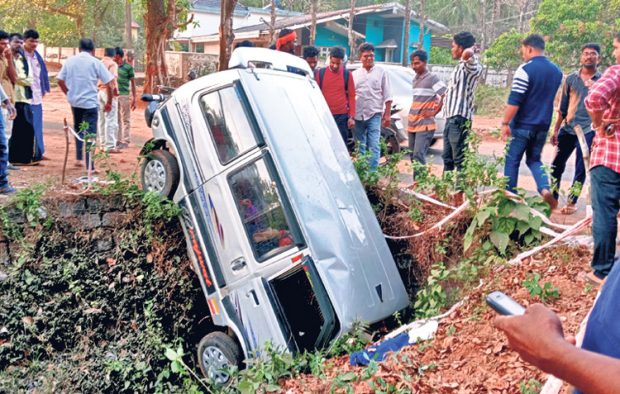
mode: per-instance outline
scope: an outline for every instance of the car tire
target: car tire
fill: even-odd
[[[180,170],[175,156],[168,151],[164,150],[155,150],[148,153],[141,166],[141,179],[143,191],[154,192],[166,198],[172,198],[178,186],[180,178]]]
[[[197,356],[202,374],[213,383],[219,386],[226,384],[230,380],[229,367],[241,367],[242,355],[241,350],[237,342],[233,338],[222,332],[216,331],[210,333],[203,337],[198,346],[197,352]]]

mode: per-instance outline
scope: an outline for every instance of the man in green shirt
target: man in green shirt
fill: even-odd
[[[133,52],[129,51],[127,54],[127,61],[125,61],[125,55],[123,49],[116,47],[116,53],[115,60],[119,66],[118,71],[118,87],[119,123],[117,141],[117,148],[128,148],[130,141],[131,112],[136,108],[136,90],[134,77],[135,77],[134,69],[131,64],[134,58]],[[131,97],[130,95],[131,88]]]

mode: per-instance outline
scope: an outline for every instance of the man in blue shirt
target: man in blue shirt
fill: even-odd
[[[57,77],[59,88],[66,94],[72,110],[75,129],[83,139],[86,135],[96,135],[98,116],[98,93],[97,84],[100,80],[106,87],[108,100],[105,104],[104,112],[110,112],[112,107],[112,84],[114,77],[97,58],[93,57],[94,45],[92,39],[81,39],[79,45],[80,53],[68,59],[63,66]],[[80,166],[83,155],[83,143],[76,137],[76,166]],[[90,159],[90,151],[94,142],[92,138],[86,145],[85,165],[95,168]]]
[[[560,105],[551,141],[552,145],[557,146],[556,155],[552,163],[552,180],[554,184],[553,193],[557,201],[560,188],[560,182],[568,160],[572,153],[576,150],[575,161],[575,171],[572,185],[566,205],[561,210],[562,215],[575,213],[577,200],[581,189],[580,185],[584,184],[586,177],[586,171],[580,144],[574,129],[576,125],[580,126],[585,136],[588,148],[591,148],[595,133],[591,127],[591,119],[586,110],[584,101],[592,84],[599,79],[601,75],[597,68],[599,60],[600,46],[594,43],[589,43],[582,47],[580,59],[581,68],[567,76],[563,86]]]
[[[522,57],[526,63],[522,64],[515,73],[502,124],[502,136],[506,138],[511,137],[506,157],[504,174],[508,179],[507,190],[514,192],[517,185],[520,162],[525,153],[526,163],[530,169],[537,185],[537,189],[544,199],[553,209],[557,206],[557,202],[550,190],[549,180],[541,161],[541,154],[546,140],[552,117],[554,98],[562,80],[562,73],[558,66],[553,63],[544,55],[545,43],[543,37],[534,33],[522,41],[521,51]]]

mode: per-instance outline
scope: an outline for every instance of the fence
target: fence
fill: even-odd
[[[217,71],[219,55],[191,52],[182,52],[166,51],[165,55],[168,72],[169,77],[180,80],[186,80],[189,72],[192,71],[196,72],[198,76],[202,76]]]
[[[496,70],[485,68],[482,79],[486,85],[501,87],[508,87],[512,82],[512,77],[514,72],[507,70]],[[443,81],[447,83],[455,66],[451,65],[429,65],[429,69],[439,77]]]

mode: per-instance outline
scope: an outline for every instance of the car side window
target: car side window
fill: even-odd
[[[203,95],[200,99],[201,108],[207,122],[211,136],[215,145],[220,163],[226,164],[258,145],[253,119],[243,92],[237,84]]]
[[[237,208],[257,261],[261,262],[286,250],[291,248],[296,244],[291,229],[291,225],[287,219],[277,183],[271,175],[264,158],[256,161],[244,167],[229,177],[229,182],[236,204]]]

